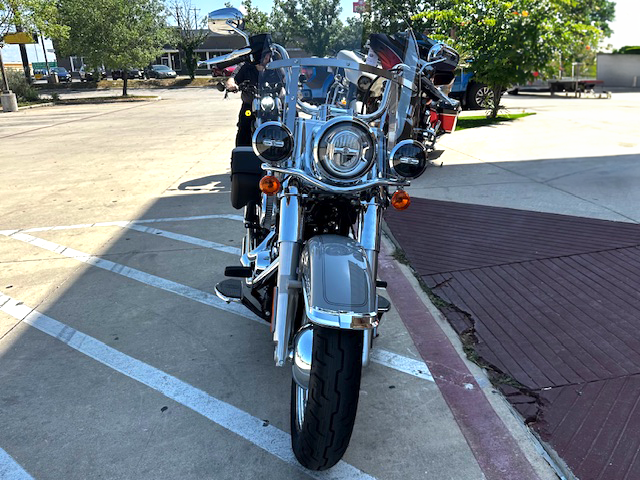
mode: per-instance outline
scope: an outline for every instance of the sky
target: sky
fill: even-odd
[[[611,27],[614,32],[612,36],[603,42],[604,45],[611,44],[615,49],[627,45],[640,45],[640,30],[637,25],[640,17],[640,0],[616,0],[616,19],[611,23]],[[198,13],[205,14],[218,8],[223,8],[225,1],[210,2],[205,0],[192,0],[193,6],[202,10]],[[2,51],[5,63],[17,63],[21,62],[18,46],[6,46]],[[27,49],[30,61],[41,62],[45,60],[41,45],[28,45]],[[273,4],[273,0],[253,0],[253,4],[264,11],[270,12]],[[341,17],[343,18],[349,15],[352,11],[353,0],[341,0],[342,12]],[[232,5],[240,7],[240,0],[231,0]],[[51,53],[47,52],[49,60],[56,57]],[[47,49],[53,48],[49,41]]]

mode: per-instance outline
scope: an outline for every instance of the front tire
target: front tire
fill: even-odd
[[[309,384],[309,388],[305,390],[292,380],[291,397],[291,428],[292,448],[297,459],[305,467],[312,470],[325,470],[334,466],[343,456],[349,444],[356,416],[360,385],[362,366],[363,335],[361,331],[357,331],[323,328],[314,328],[312,365]]]

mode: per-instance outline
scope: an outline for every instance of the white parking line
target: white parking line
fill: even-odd
[[[23,233],[9,233],[9,237],[65,256],[126,277],[147,285],[161,289],[218,309],[234,313],[254,321],[262,325],[267,326],[265,322],[241,305],[233,303],[227,304],[213,294],[203,291],[119,264],[42,239]],[[413,359],[381,349],[376,348],[372,350],[371,361],[427,381],[434,381],[427,365],[422,361]]]
[[[242,252],[239,248],[205,240],[190,236],[185,235],[143,226],[135,223],[129,223],[123,227],[133,230],[145,233],[153,234],[202,247],[240,256]]]
[[[8,296],[0,295],[0,310],[59,340],[79,352],[159,392],[165,396],[200,414],[314,478],[323,479],[372,479],[373,477],[342,461],[329,471],[321,472],[314,472],[304,469],[296,460],[291,449],[289,434],[271,425],[264,426],[264,421],[210,395],[203,391],[172,376],[165,372],[112,348],[92,337],[76,330],[23,304]]]
[[[33,480],[33,477],[28,474],[10,455],[0,448],[0,479],[5,480]]]
[[[21,229],[12,230],[8,230],[0,232],[5,235],[9,232],[24,232],[28,233],[46,231],[91,228],[96,227],[118,226],[123,227],[129,224],[141,224],[167,222],[184,221],[191,221],[215,219],[227,219],[237,221],[243,221],[243,217],[239,215],[227,214],[213,214],[209,215],[182,217],[174,217],[138,220],[132,221],[118,221],[102,222],[61,226],[38,227],[20,230]]]
[[[434,380],[426,363],[422,361],[413,359],[385,350],[377,348],[372,348],[370,359],[374,362],[413,376],[429,381],[434,382]]]
[[[264,322],[240,304],[231,303],[227,304],[214,294],[206,292],[123,265],[89,254],[23,233],[13,233],[9,237],[67,257],[126,277],[137,281],[190,299],[206,305],[230,312],[260,323]]]

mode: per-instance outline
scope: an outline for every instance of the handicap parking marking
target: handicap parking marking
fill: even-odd
[[[0,449],[0,479],[5,480],[33,480],[33,477],[26,472],[10,455],[1,448]],[[1,299],[0,303],[2,303]]]
[[[137,281],[143,284],[157,288],[198,302],[206,305],[244,317],[266,327],[268,324],[241,304],[233,303],[228,304],[213,294],[200,290],[120,264],[49,241],[20,232],[6,233],[0,231],[0,233],[12,238],[29,244],[111,272]],[[424,361],[410,358],[379,348],[373,348],[371,352],[370,361],[426,381],[435,382],[427,365]]]
[[[307,470],[298,463],[291,448],[290,434],[270,424],[265,426],[264,421],[193,386],[167,373],[117,350],[96,339],[50,317],[8,296],[0,294],[0,310],[58,340],[75,350],[122,374],[153,389],[170,399],[196,412],[233,433],[240,436],[265,451],[302,471],[314,479],[362,479],[362,480],[375,478],[342,460],[329,471],[317,472]],[[0,455],[0,473],[2,473],[2,459]],[[16,477],[16,479],[32,478],[28,477]]]

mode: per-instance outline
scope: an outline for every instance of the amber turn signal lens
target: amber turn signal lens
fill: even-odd
[[[259,187],[262,192],[268,195],[272,195],[278,192],[281,186],[280,181],[276,177],[272,176],[265,176],[260,180]]]
[[[411,201],[410,196],[406,192],[402,190],[398,190],[392,195],[391,203],[394,208],[398,210],[403,210],[407,209],[410,205]]]

